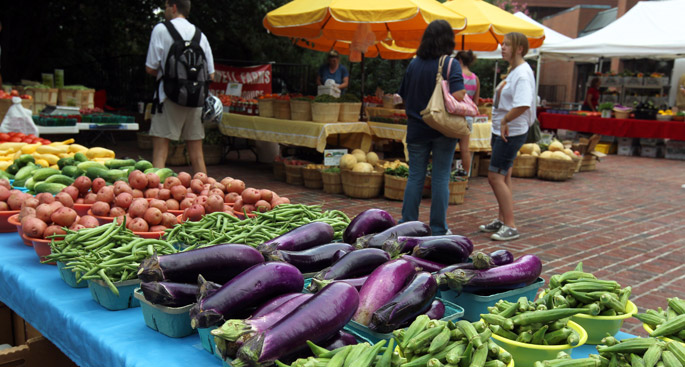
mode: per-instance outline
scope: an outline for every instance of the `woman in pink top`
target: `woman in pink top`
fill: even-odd
[[[459,51],[456,56],[457,60],[459,61],[462,68],[462,72],[464,80],[464,85],[467,93],[474,103],[478,104],[480,89],[480,84],[479,79],[476,74],[470,71],[469,67],[476,61],[476,57],[471,50],[467,51]]]

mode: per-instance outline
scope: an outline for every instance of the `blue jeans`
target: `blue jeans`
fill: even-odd
[[[489,171],[501,174],[506,176],[510,168],[511,168],[519,150],[525,142],[527,137],[527,133],[516,136],[511,136],[507,137],[507,143],[498,135],[492,134],[491,139],[492,153],[489,167]]]
[[[442,136],[425,143],[408,143],[407,147],[409,155],[409,175],[404,195],[401,222],[414,221],[418,220],[423,188],[429,161],[432,151],[431,196],[432,194],[430,213],[430,227],[433,235],[444,235],[447,230],[446,217],[449,195],[449,181],[455,149],[458,139],[449,138]]]

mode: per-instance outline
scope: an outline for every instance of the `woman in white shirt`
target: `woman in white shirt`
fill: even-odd
[[[506,35],[501,46],[503,59],[510,63],[510,71],[505,80],[498,85],[495,92],[492,122],[492,153],[488,175],[488,181],[496,197],[499,208],[498,218],[487,224],[479,226],[482,232],[496,232],[490,237],[494,240],[512,240],[518,238],[519,234],[514,221],[512,188],[511,184],[512,166],[518,151],[526,141],[528,129],[535,120],[535,84],[533,71],[523,58],[526,54],[529,47],[527,39],[522,33],[513,32]]]

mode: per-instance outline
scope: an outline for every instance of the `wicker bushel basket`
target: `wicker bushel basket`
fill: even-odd
[[[361,102],[357,103],[341,103],[340,106],[339,117],[338,121],[343,122],[355,122],[359,120],[359,118],[361,107]]]
[[[330,123],[337,122],[339,117],[340,109],[340,103],[319,103],[315,102],[311,104],[312,118],[313,122]]]
[[[596,156],[592,155],[586,155],[581,159],[580,172],[592,171],[596,170],[596,168],[598,160]]]
[[[463,181],[449,182],[449,199],[448,204],[463,204],[467,186],[468,186],[468,180]]]
[[[302,168],[302,174],[304,186],[308,188],[317,189],[322,189],[323,185],[322,175],[320,170],[316,168]]]
[[[573,169],[574,173],[580,171],[580,168],[582,164],[582,157],[573,155],[572,159],[575,164]]]
[[[291,165],[285,164],[285,172],[286,180],[285,178],[286,183],[293,185],[303,185],[303,175],[302,177],[303,165]]]
[[[405,188],[408,180],[406,177],[401,177],[392,175],[384,174],[384,197],[391,200],[403,200]]]
[[[277,180],[281,181],[285,181],[286,177],[285,170],[285,166],[284,162],[280,161],[277,161],[273,162],[273,170],[274,178]]]
[[[383,178],[384,174],[382,170],[378,170],[373,172],[354,172],[351,170],[341,170],[341,178],[344,194],[353,198],[374,198],[379,196],[383,188]]]
[[[274,100],[272,99],[260,99],[259,101],[258,99],[259,116],[262,117],[273,117],[274,115]]]
[[[311,101],[307,100],[290,100],[290,115],[292,120],[305,121],[312,121],[311,105]]]
[[[538,164],[537,177],[544,180],[559,181],[564,181],[572,177],[575,170],[576,161],[570,160],[571,161],[548,158],[544,158],[538,157]]]
[[[279,119],[283,119],[287,120],[291,119],[290,101],[286,100],[274,100],[273,107],[273,117]]]
[[[538,157],[530,155],[520,155],[515,158],[512,169],[512,177],[531,178],[536,176],[537,172],[537,163]]]
[[[323,185],[323,192],[331,194],[339,194],[343,192],[341,177],[340,173],[322,172],[321,173]]]

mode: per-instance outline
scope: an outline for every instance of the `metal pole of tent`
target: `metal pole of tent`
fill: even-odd
[[[539,95],[540,75],[541,69],[541,60],[542,55],[539,53],[537,57],[536,76],[536,91],[535,89],[536,97],[540,96]]]
[[[500,60],[496,60],[494,71],[493,88],[493,99],[496,92],[496,87],[498,83],[497,79],[498,73],[498,61]]]
[[[365,68],[364,61],[365,57],[363,52],[361,55],[361,98],[362,102],[360,112],[359,121],[366,121],[365,110],[365,105],[364,98],[365,94],[364,90],[365,80]]]

